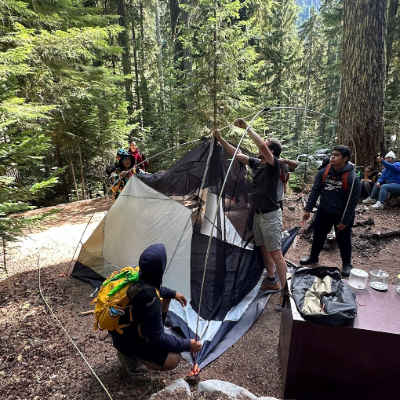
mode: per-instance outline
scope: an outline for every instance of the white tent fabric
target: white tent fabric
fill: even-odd
[[[205,320],[200,317],[199,320],[198,332],[199,340],[204,341],[212,341],[214,337],[220,328],[222,323],[226,321],[238,321],[243,316],[249,305],[256,297],[262,282],[263,276],[259,282],[238,305],[232,308],[226,316],[223,321]],[[185,321],[190,329],[194,332],[196,331],[198,315],[192,308],[190,304],[183,308],[181,305],[176,302],[171,302],[169,310],[174,313]]]
[[[219,237],[217,229],[212,229],[218,203],[218,196],[208,191],[206,199],[206,205],[205,214],[202,225],[201,229],[201,233],[210,236],[212,231],[213,237]],[[218,218],[222,221],[224,220],[224,224],[220,224],[225,227],[225,232],[222,236],[225,241],[238,247],[243,247],[244,243],[241,237],[233,225],[225,215],[221,202],[219,208]],[[246,248],[251,249],[248,245]]]
[[[137,266],[142,251],[154,243],[163,243],[166,247],[168,259],[167,266],[167,272],[164,276],[163,284],[180,292],[190,299],[190,262],[192,231],[191,211],[175,201],[151,188],[136,177],[132,177],[101,223],[83,247],[97,248],[103,240],[102,252],[103,262],[103,271],[96,270],[100,275],[109,276],[114,270],[129,266]]]

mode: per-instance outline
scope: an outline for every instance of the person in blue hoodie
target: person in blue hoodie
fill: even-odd
[[[360,192],[360,183],[353,164],[349,162],[351,152],[347,146],[339,145],[334,147],[331,155],[329,165],[319,170],[315,178],[305,209],[303,216],[303,224],[310,218],[310,213],[315,206],[320,196],[320,203],[315,217],[314,226],[314,232],[312,246],[310,254],[300,260],[300,264],[305,265],[315,263],[319,261],[319,255],[322,249],[327,235],[334,225],[337,233],[337,242],[339,247],[342,260],[342,276],[348,277],[352,268],[351,259],[351,230],[354,221],[355,211],[357,205]]]
[[[128,324],[121,334],[116,331],[109,331],[113,341],[113,345],[117,350],[118,357],[130,375],[140,375],[145,373],[147,368],[160,371],[175,369],[181,360],[181,352],[189,351],[194,354],[201,350],[203,344],[193,339],[183,339],[164,333],[164,324],[171,299],[175,299],[184,307],[187,303],[185,296],[171,289],[161,286],[167,260],[166,250],[164,244],[154,244],[145,249],[139,259],[139,281],[128,289],[127,295],[130,300],[126,308],[125,314],[120,316],[119,324]],[[129,317],[132,313],[132,323]]]
[[[362,201],[365,204],[373,204],[371,208],[376,210],[383,209],[385,201],[389,193],[396,194],[400,194],[400,162],[394,158],[396,157],[393,151],[389,151],[391,152],[387,153],[384,161],[382,158],[378,158],[378,162],[382,163],[385,168],[381,176],[377,181],[372,190],[370,197]],[[379,197],[379,201],[375,200]]]

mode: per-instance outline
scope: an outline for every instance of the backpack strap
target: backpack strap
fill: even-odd
[[[348,184],[350,171],[347,171],[343,173],[342,178],[342,184],[343,188],[347,193],[348,189]]]
[[[322,177],[322,184],[324,185],[326,177],[329,173],[331,165],[329,163],[326,167]]]
[[[348,184],[350,171],[347,171],[342,174],[342,186],[344,191],[347,192],[348,190]],[[324,173],[322,177],[322,184],[324,185],[326,177],[329,174],[331,165],[329,164],[328,164],[325,169]]]
[[[290,175],[289,171],[285,178],[284,170],[284,166],[281,162],[280,164],[280,180],[283,182],[284,186],[284,193],[286,193],[286,185],[289,180],[290,176]]]

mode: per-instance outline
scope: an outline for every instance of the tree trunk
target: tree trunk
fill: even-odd
[[[120,17],[119,20],[119,25],[125,29],[118,36],[119,45],[123,48],[122,59],[123,75],[131,75],[132,72],[130,50],[128,34],[128,24],[127,19],[126,4],[125,0],[118,0],[118,13]],[[127,77],[124,81],[125,89],[125,93],[126,99],[128,103],[127,109],[128,115],[133,115],[133,102],[132,83],[132,79],[127,79]]]
[[[386,75],[388,75],[391,58],[392,54],[392,50],[395,32],[397,24],[397,13],[399,4],[399,0],[389,0],[388,14],[387,27],[386,56]]]
[[[162,113],[164,110],[164,83],[163,60],[163,49],[161,37],[160,20],[159,5],[158,0],[156,0],[155,5],[156,30],[156,34],[158,47],[158,68],[159,78],[160,100],[160,106]]]
[[[186,10],[182,10],[179,8],[179,4],[189,4],[189,0],[170,0],[170,7],[171,25],[172,39],[174,43],[174,62],[179,64],[179,69],[187,74],[191,72],[192,66],[190,59],[190,53],[188,49],[183,47],[180,37],[181,32],[178,24],[182,21],[186,28],[190,27],[189,26],[189,14]]]
[[[383,154],[384,146],[384,126],[383,117],[385,74],[385,44],[387,0],[344,0],[343,45],[343,54],[341,92],[339,116],[339,130],[338,139],[339,143],[351,147],[353,156],[351,160],[360,165],[369,165],[373,163],[379,153]]]
[[[130,4],[131,12],[131,29],[132,33],[133,51],[134,65],[135,81],[136,105],[137,110],[140,110],[141,108],[140,92],[139,85],[139,74],[138,55],[137,46],[138,46],[135,27],[135,19],[133,14],[134,10],[134,8],[131,0]]]
[[[217,44],[218,37],[217,30],[218,28],[216,4],[214,4],[214,14],[215,22],[214,31],[213,46],[213,50],[214,54],[213,55],[214,59],[213,72],[213,121],[214,125],[213,129],[217,127],[217,115],[218,109],[217,96],[218,90],[217,86],[218,72],[218,58],[217,53],[218,49]]]
[[[78,148],[80,164],[81,183],[82,199],[84,199],[86,198],[85,193],[85,186],[84,173],[82,155],[80,146],[80,142],[78,139]]]
[[[76,182],[76,178],[74,168],[72,161],[71,155],[70,151],[68,151],[69,163],[73,179],[73,182],[76,193],[77,198],[78,202],[80,200],[79,197],[78,188]]]

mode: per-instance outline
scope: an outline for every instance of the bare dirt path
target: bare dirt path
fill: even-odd
[[[150,372],[146,377],[129,378],[119,362],[106,332],[93,331],[93,317],[81,317],[80,312],[92,309],[90,295],[93,290],[89,285],[71,278],[57,276],[68,271],[74,252],[88,222],[93,217],[84,237],[88,236],[113,203],[108,198],[57,206],[60,211],[42,225],[42,229],[28,232],[9,248],[7,253],[9,276],[0,275],[0,391],[2,399],[98,399],[110,399],[79,353],[58,323],[57,318],[114,399],[146,399],[178,378],[185,377],[190,368],[185,361],[174,371],[167,373]],[[242,339],[199,374],[201,380],[218,379],[229,381],[245,388],[259,396],[283,397],[278,344],[280,315],[272,310],[278,298],[274,293],[260,318]],[[364,239],[361,234],[394,230],[400,228],[400,208],[380,211],[369,210],[357,214],[357,221],[374,220],[374,225],[364,225],[354,228],[353,248],[353,265],[368,271],[378,267],[390,273],[391,280],[400,273],[399,258],[399,237],[384,239]],[[301,202],[296,198],[285,200],[284,228],[290,228],[300,223],[302,212]],[[310,249],[309,236],[301,234],[286,256],[288,260],[298,264],[299,257],[306,255]],[[321,265],[340,266],[338,248],[321,253]],[[40,289],[53,314],[49,311],[40,294]],[[39,213],[47,210],[39,209],[30,213]]]

